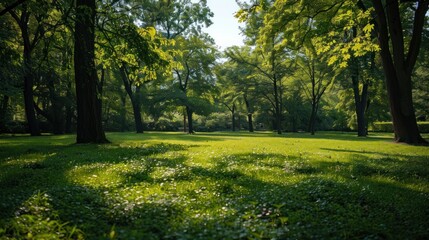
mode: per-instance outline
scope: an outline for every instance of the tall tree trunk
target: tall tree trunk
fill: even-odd
[[[10,97],[6,95],[4,95],[2,99],[0,110],[0,133],[4,131],[6,131],[6,123],[8,120],[9,116],[8,109]]]
[[[27,26],[23,26],[21,29],[22,35],[24,42],[24,92],[23,90],[24,96],[24,104],[27,122],[31,136],[37,136],[41,135],[40,132],[39,123],[36,117],[35,111],[33,103],[34,102],[33,81],[32,65],[31,52],[31,46],[30,39]]]
[[[119,130],[122,132],[126,131],[126,97],[124,93],[121,93],[120,96],[121,103],[120,116],[121,129]]]
[[[309,121],[308,130],[311,134],[312,135],[316,134],[315,133],[315,128],[316,112],[316,104],[314,99],[312,102],[312,107]]]
[[[231,119],[232,127],[232,131],[235,131],[236,129],[235,113],[235,104],[233,104],[231,111]]]
[[[73,117],[72,98],[72,90],[71,81],[72,80],[68,79],[67,90],[66,96],[67,96],[66,102],[65,119],[65,133],[72,133],[72,121]]]
[[[247,115],[248,121],[248,126],[249,132],[254,132],[253,121],[253,117],[252,113],[248,113]]]
[[[187,130],[187,120],[186,120],[187,118],[186,107],[184,107],[183,112],[183,122],[184,126],[183,124],[184,128],[184,131],[186,134]]]
[[[131,101],[133,109],[135,124],[136,129],[136,133],[142,133],[144,132],[144,128],[142,119],[141,115],[141,111],[140,92],[140,86],[137,86],[136,89],[135,93],[133,94],[132,101]]]
[[[48,86],[51,104],[51,110],[48,114],[52,115],[51,119],[51,123],[53,127],[53,134],[63,134],[64,132],[64,109],[63,107],[64,105],[62,101],[60,96],[57,94],[54,83],[53,76],[50,76],[50,79],[48,79]]]
[[[385,6],[382,1],[372,0],[376,15],[375,21],[382,62],[385,75],[388,97],[395,135],[395,141],[415,144],[427,143],[421,136],[418,129],[412,98],[412,84],[411,77],[417,58],[420,49],[425,16],[428,10],[429,1],[419,1],[416,7],[414,18],[413,29],[409,47],[407,53],[405,50],[403,32],[398,0],[387,0]]]
[[[95,66],[94,39],[95,41],[95,21],[96,9],[95,0],[76,0],[76,7],[75,40],[75,52],[74,57],[75,73],[77,108],[77,143],[104,143],[108,142],[103,129],[98,96],[97,91],[97,74]]]
[[[367,131],[366,116],[365,116],[368,98],[368,87],[369,87],[368,83],[363,83],[362,90],[360,93],[359,86],[359,76],[360,78],[358,59],[354,58],[353,57],[350,67],[352,83],[352,87],[354,95],[355,111],[357,119],[357,133],[359,137],[363,137],[367,136]]]
[[[253,121],[253,115],[251,110],[250,103],[248,99],[246,94],[243,95],[246,107],[247,113],[248,124],[248,128],[249,132],[254,132]]]
[[[123,64],[120,68],[120,74],[124,84],[125,89],[130,98],[133,110],[133,114],[135,122],[135,127],[136,133],[143,133],[144,131],[143,123],[141,115],[141,111],[140,92],[140,86],[136,86],[136,89],[134,93],[133,92],[131,86],[131,84],[128,78],[128,74],[126,70],[125,64]]]
[[[364,83],[363,85],[362,92],[360,96],[360,100],[356,103],[356,95],[355,98],[355,108],[357,120],[357,124],[358,130],[357,128],[358,135],[359,137],[363,137],[367,136],[368,132],[367,130],[366,111],[367,106],[368,99],[367,101],[368,93],[368,83]]]
[[[274,93],[275,109],[275,127],[278,134],[282,134],[281,123],[281,118],[282,118],[280,110],[280,104],[278,90],[277,81],[274,77],[273,86]]]
[[[193,112],[191,108],[187,106],[186,107],[186,111],[188,119],[188,132],[189,134],[193,134],[195,133],[193,129],[193,117],[192,119]]]

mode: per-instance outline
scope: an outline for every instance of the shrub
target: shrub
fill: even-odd
[[[374,124],[372,128],[373,131],[380,132],[392,132],[394,131],[392,122],[374,122]],[[425,133],[429,133],[429,122],[417,122],[420,132]]]

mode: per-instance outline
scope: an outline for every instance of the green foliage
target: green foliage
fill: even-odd
[[[390,144],[391,134],[372,134],[366,138],[359,138],[351,134],[324,132],[315,137],[307,134],[290,134],[278,136],[271,133],[216,133],[191,135],[176,133],[149,133],[142,135],[123,133],[108,134],[115,144],[103,145],[75,145],[73,136],[45,136],[37,139],[24,136],[0,136],[0,231],[0,238],[28,239],[30,230],[34,238],[78,238],[159,239],[236,239],[369,238],[428,238],[427,199],[429,195],[428,147]]]
[[[15,212],[15,216],[8,222],[4,226],[4,228],[0,227],[0,238],[5,239],[84,239],[83,232],[75,227],[71,227],[68,223],[62,223],[59,218],[58,212],[52,209],[53,207],[51,204],[52,200],[48,194],[40,192],[38,192],[23,203],[21,207]]]

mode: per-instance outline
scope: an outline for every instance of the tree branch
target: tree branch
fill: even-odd
[[[12,4],[8,6],[0,12],[0,16],[1,16],[12,10],[18,6],[26,1],[27,0],[18,0]]]

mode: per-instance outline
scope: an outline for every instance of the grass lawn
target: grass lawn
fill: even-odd
[[[193,135],[178,133],[111,133],[106,136],[114,143],[103,145],[74,145],[74,135],[33,137],[21,136],[0,136],[0,239],[109,239],[263,239],[429,239],[429,147],[413,146],[392,143],[392,135],[372,134],[367,138],[359,138],[351,133],[333,133],[327,132],[314,135],[288,133],[280,136],[270,133],[200,133]]]

